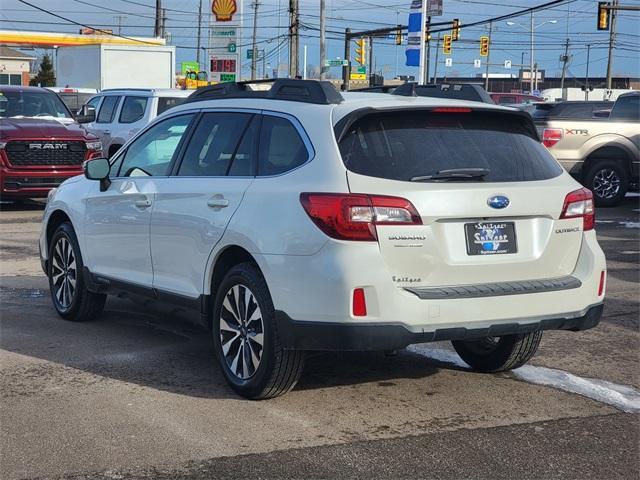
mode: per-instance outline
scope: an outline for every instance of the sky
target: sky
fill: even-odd
[[[565,40],[569,38],[569,62],[567,76],[584,78],[587,64],[587,45],[591,45],[589,71],[590,77],[603,77],[606,73],[609,32],[596,31],[597,0],[574,0],[535,14],[534,57],[540,68],[546,70],[546,76],[559,76],[562,68],[560,57],[563,53]],[[153,36],[155,0],[28,0],[28,2],[79,23],[117,31],[120,21],[122,36]],[[344,56],[344,28],[358,31],[407,23],[410,0],[327,0],[327,57],[336,58]],[[516,24],[509,25],[504,21],[493,23],[490,55],[491,73],[517,73],[517,63],[529,64],[530,44],[529,35],[530,15],[510,20]],[[282,74],[286,71],[287,56],[288,0],[259,0],[258,27],[258,40],[266,52],[268,64],[273,70],[280,60]],[[177,46],[177,62],[195,60],[196,33],[198,4],[202,1],[207,24],[211,0],[162,0],[167,13],[167,31],[171,33],[170,44]],[[613,65],[613,76],[640,77],[640,11],[626,11],[618,13],[616,46]],[[499,16],[544,3],[546,0],[444,0],[444,15],[432,21],[449,21],[457,17],[462,25]],[[1,0],[0,29],[66,32],[77,33],[79,27],[34,9],[16,0]],[[473,61],[480,58],[476,41],[488,32],[486,25],[461,29],[461,41],[453,43],[452,67],[444,67],[444,56],[440,50],[438,62],[438,75],[445,73],[449,76],[473,76],[484,71],[484,62],[481,70],[474,68]],[[398,74],[418,75],[417,68],[404,66],[406,45],[396,46],[394,39],[380,39],[375,42],[375,69],[389,79]],[[299,0],[301,13],[301,50],[307,45],[309,65],[319,65],[319,0]],[[250,37],[253,20],[251,1],[245,1],[244,9],[243,50],[250,47]],[[640,7],[640,0],[620,0],[621,4]],[[514,66],[512,71],[501,66],[505,60],[510,60]],[[340,68],[334,68],[330,72],[335,78],[340,76]],[[431,62],[435,62],[435,42],[433,42]],[[245,75],[250,65],[243,59]]]

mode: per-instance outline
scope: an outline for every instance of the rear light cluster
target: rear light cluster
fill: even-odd
[[[559,142],[563,137],[563,130],[555,128],[544,128],[542,142],[545,147],[550,148]]]
[[[421,225],[422,221],[415,208],[408,200],[398,197],[357,194],[303,193],[300,197],[301,204],[311,219],[324,233],[333,238],[342,240],[371,241],[377,240],[376,225]]]
[[[568,194],[565,199],[560,219],[581,218],[583,219],[583,230],[585,231],[593,229],[595,224],[595,211],[592,192],[584,187]]]

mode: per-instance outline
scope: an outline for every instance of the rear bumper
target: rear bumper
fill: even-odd
[[[468,340],[488,337],[527,333],[545,330],[560,330],[581,331],[595,327],[600,321],[605,304],[601,303],[589,307],[583,311],[564,314],[547,318],[526,318],[506,320],[491,324],[475,325],[471,328],[453,325],[434,329],[430,326],[411,330],[402,324],[354,324],[298,321],[290,318],[285,312],[277,311],[275,316],[279,337],[285,349],[338,351],[395,350],[412,344],[450,340]]]

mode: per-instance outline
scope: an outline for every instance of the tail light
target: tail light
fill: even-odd
[[[581,188],[566,195],[560,219],[579,218],[583,218],[583,230],[585,231],[594,229],[595,219],[595,211],[593,201],[593,196],[591,191],[585,188]]]
[[[544,128],[542,142],[545,147],[550,148],[559,142],[563,137],[563,130],[554,128]]]
[[[300,198],[301,204],[311,219],[324,233],[333,238],[342,240],[371,241],[377,240],[376,225],[421,225],[422,221],[415,208],[408,200],[397,197],[357,194],[309,193],[301,193]]]

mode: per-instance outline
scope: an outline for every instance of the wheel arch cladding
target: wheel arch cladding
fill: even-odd
[[[236,245],[230,245],[221,250],[218,254],[214,262],[214,266],[210,278],[209,292],[212,300],[210,303],[212,309],[215,302],[215,297],[217,293],[217,288],[220,283],[228,271],[234,266],[243,263],[252,263],[264,277],[263,273],[255,258],[245,249]]]
[[[631,172],[632,164],[632,154],[623,147],[616,145],[608,145],[599,148],[590,153],[585,160],[585,164],[582,173],[584,177],[596,162],[607,160],[620,161],[629,173]]]
[[[54,233],[59,226],[64,223],[67,222],[73,225],[70,218],[64,211],[60,210],[54,210],[49,217],[47,225],[46,234],[47,246],[46,244],[47,249],[49,248],[51,239]]]

